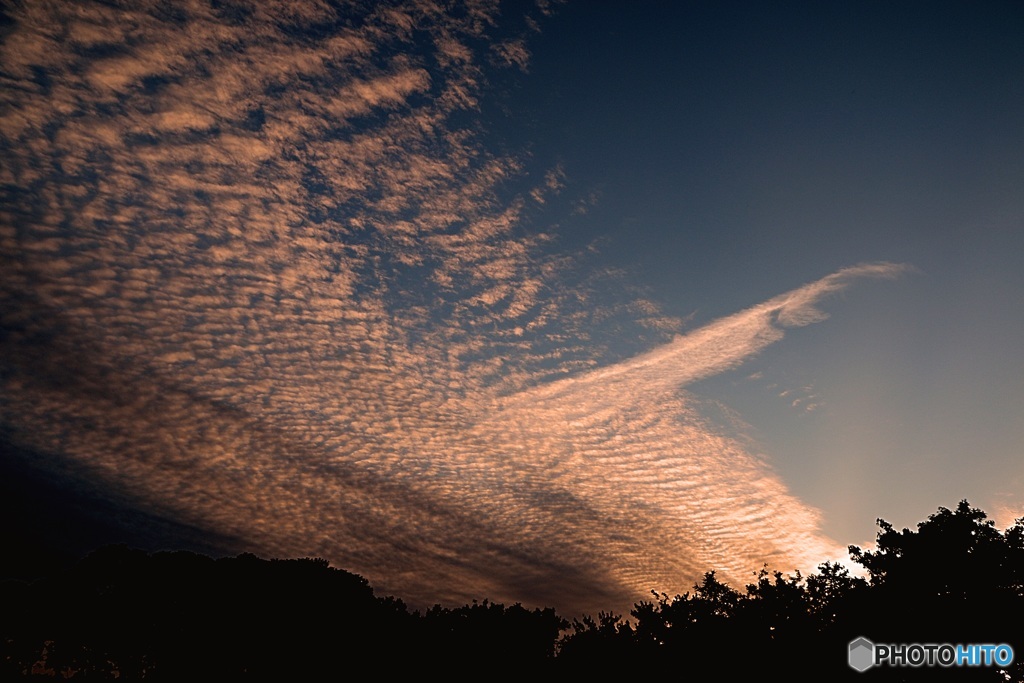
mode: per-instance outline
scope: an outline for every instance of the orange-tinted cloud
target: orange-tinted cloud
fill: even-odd
[[[4,334],[1,419],[8,438],[49,456],[40,468],[75,470],[137,506],[270,555],[321,555],[414,602],[487,598],[553,604],[570,611],[626,607],[650,589],[680,590],[712,566],[739,578],[762,562],[806,563],[832,547],[818,532],[816,513],[791,495],[760,456],[704,415],[685,385],[740,363],[796,326],[820,320],[819,300],[860,277],[894,275],[900,268],[886,264],[856,266],[670,340],[678,324],[645,298],[619,298],[575,258],[551,252],[549,238],[525,217],[567,182],[559,169],[517,195],[506,190],[521,174],[523,159],[489,153],[476,133],[457,124],[473,111],[494,61],[521,65],[528,52],[519,38],[494,38],[500,15],[490,2],[471,2],[449,15],[428,2],[354,4],[347,13],[315,2],[180,8],[146,3],[58,3],[17,9],[2,48],[0,269]],[[609,353],[596,320],[627,317],[652,350],[625,361]]]

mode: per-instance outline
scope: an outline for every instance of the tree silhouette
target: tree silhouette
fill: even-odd
[[[1024,557],[1020,550],[1020,521],[1006,533],[1001,533],[983,511],[962,500],[953,511],[942,506],[914,531],[905,528],[899,532],[885,520],[878,519],[879,530],[875,550],[865,550],[850,545],[851,558],[866,569],[870,578],[870,590],[845,615],[846,622],[865,630],[870,627],[877,641],[888,642],[1011,643],[1019,657],[1024,657],[1023,640],[1019,629],[1012,625],[1024,606],[1024,596],[1019,579]],[[926,680],[925,674],[955,676],[959,680],[1006,680],[1000,671],[992,667],[983,669],[927,670],[904,670],[907,680]],[[1006,674],[1013,680],[1024,680],[1024,668],[1019,660]]]
[[[598,614],[597,620],[588,615],[573,620],[571,633],[565,634],[558,643],[558,667],[564,672],[589,673],[600,673],[626,665],[636,660],[637,646],[636,633],[628,622],[624,621],[621,615],[603,611]]]
[[[406,677],[428,670],[466,678],[499,668],[508,675],[578,676],[628,672],[633,676],[694,673],[704,680],[737,680],[776,671],[791,680],[932,681],[1024,681],[1024,662],[1017,660],[1003,672],[996,667],[881,667],[863,675],[847,666],[848,643],[862,635],[877,643],[1009,643],[1024,660],[1024,638],[1015,623],[1024,609],[1024,521],[1001,533],[983,512],[963,501],[954,509],[941,508],[914,529],[899,530],[881,519],[875,548],[850,547],[851,559],[865,569],[866,579],[838,563],[825,563],[808,576],[762,567],[742,592],[727,586],[710,570],[687,593],[673,596],[652,591],[653,600],[636,602],[627,619],[610,611],[566,621],[550,608],[509,607],[486,600],[469,605],[410,611],[398,597],[377,597],[365,578],[331,567],[324,559],[265,560],[250,554],[216,560],[188,551],[147,553],[124,546],[102,547],[73,567],[34,581],[0,581],[0,678],[6,680],[61,677],[90,680],[146,681],[279,679],[315,680],[357,669]]]

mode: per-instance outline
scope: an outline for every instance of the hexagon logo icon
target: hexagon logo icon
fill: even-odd
[[[873,665],[874,655],[874,644],[862,636],[849,643],[848,663],[850,667],[860,672],[865,671]]]

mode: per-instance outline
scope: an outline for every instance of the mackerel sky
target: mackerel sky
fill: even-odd
[[[877,516],[906,527],[965,497],[1006,527],[1024,511],[1024,7],[1018,2],[953,3],[413,2],[15,3],[7,6],[0,34],[0,422],[7,492],[28,491],[3,511],[18,516],[12,543],[58,544],[62,525],[95,525],[80,538],[269,556],[322,556],[417,606],[482,599],[554,606],[568,613],[624,610],[653,590],[681,593],[710,568],[737,586],[763,565],[806,571],[872,539]]]

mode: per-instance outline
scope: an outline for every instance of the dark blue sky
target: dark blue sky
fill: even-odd
[[[861,260],[909,261],[926,271],[962,267],[966,256],[1005,252],[1014,237],[978,221],[997,222],[1020,196],[1024,43],[1019,37],[1022,10],[1016,4],[859,3],[855,5],[724,3],[648,3],[631,11],[616,3],[569,3],[531,43],[534,56],[512,103],[511,127],[544,163],[560,159],[573,181],[602,195],[601,210],[580,232],[614,231],[613,249],[701,308],[701,288],[730,290],[742,306],[743,287],[777,288]]]
[[[532,62],[504,103],[510,113],[493,130],[531,149],[539,166],[561,163],[573,193],[596,198],[593,209],[563,224],[568,241],[598,239],[609,264],[630,271],[668,312],[701,323],[842,267],[866,261],[896,261],[918,269],[898,282],[846,295],[830,322],[795,335],[726,382],[718,378],[702,387],[709,395],[738,405],[764,438],[778,465],[798,490],[829,512],[838,461],[861,460],[866,469],[893,473],[859,489],[827,522],[838,534],[869,533],[872,517],[885,512],[910,523],[931,506],[951,497],[1017,498],[1022,482],[1019,452],[1024,436],[1024,366],[1016,358],[1024,333],[1024,56],[1024,10],[1019,3],[642,3],[582,2],[564,5],[531,42]],[[767,370],[828,390],[832,408],[850,412],[789,424],[763,393],[736,378]]]

